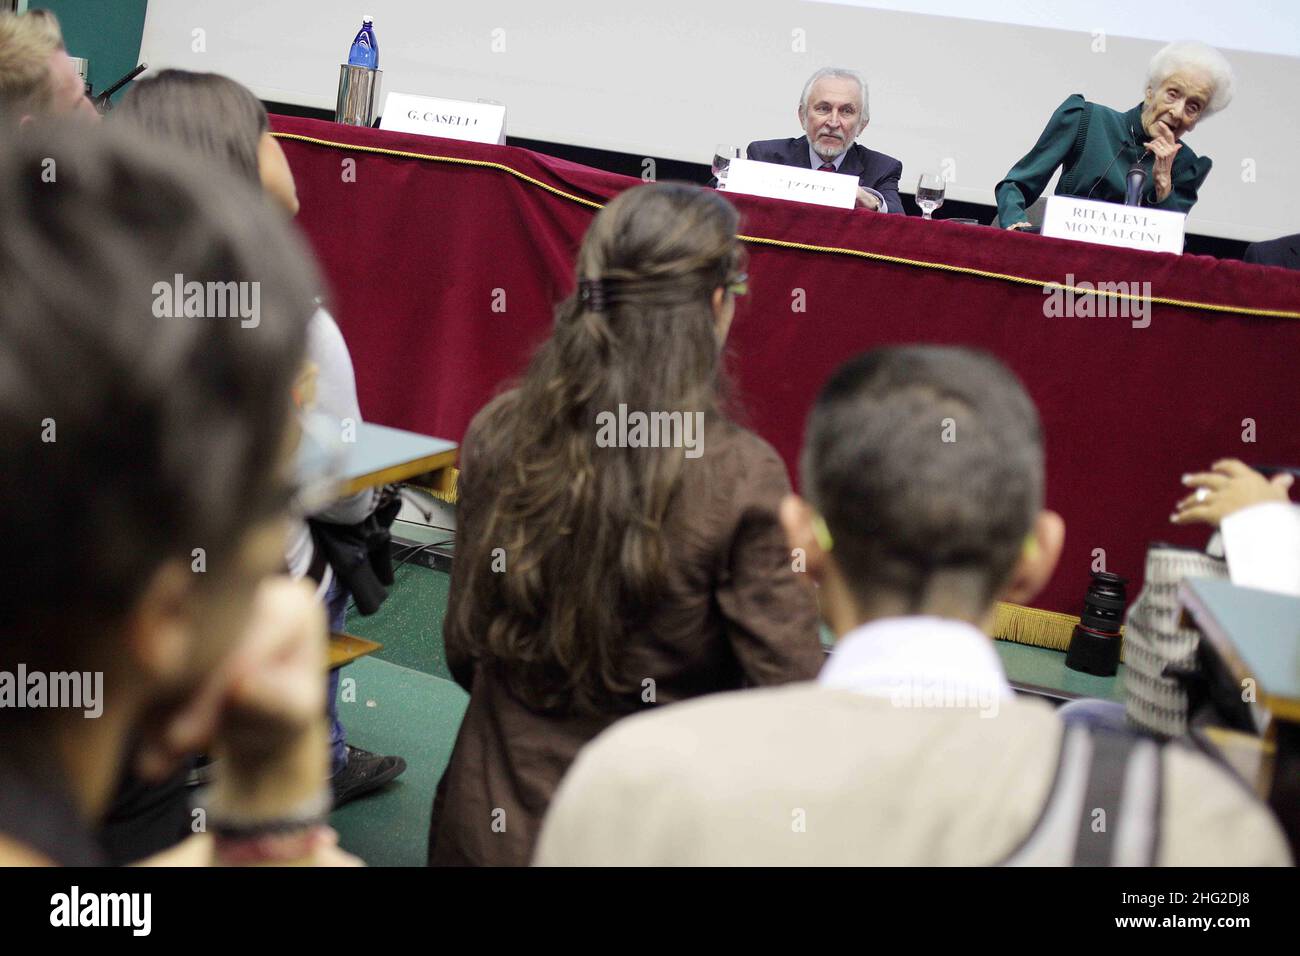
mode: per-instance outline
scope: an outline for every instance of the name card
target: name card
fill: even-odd
[[[1041,235],[1120,247],[1178,254],[1183,252],[1186,214],[1173,211],[1120,205],[1113,203],[1056,195],[1047,199]]]
[[[491,144],[505,144],[505,106],[499,103],[469,102],[390,92],[386,98],[380,125],[381,129]]]
[[[728,192],[809,203],[842,208],[854,208],[859,179],[855,176],[737,158],[731,160],[725,185]]]

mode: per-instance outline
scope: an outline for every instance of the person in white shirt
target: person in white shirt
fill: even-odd
[[[1288,492],[1295,479],[1289,472],[1281,472],[1269,478],[1236,459],[1224,459],[1214,463],[1208,471],[1184,475],[1182,481],[1184,485],[1195,490],[1177,503],[1171,522],[1178,524],[1204,523],[1220,529],[1231,580],[1239,586],[1272,591],[1300,597],[1300,508],[1291,503]]]
[[[297,216],[299,203],[294,177],[280,144],[270,132],[268,112],[252,92],[235,81],[219,74],[167,69],[136,81],[113,114],[113,123],[125,124],[150,137],[181,144],[204,158],[217,161],[254,183],[260,184],[269,202],[289,217]],[[353,368],[347,346],[332,316],[319,307],[308,325],[307,364],[313,399],[304,405],[336,436],[350,426],[353,431],[362,423]],[[330,672],[327,700],[330,720],[331,778],[336,807],[388,784],[405,771],[406,763],[400,756],[375,754],[347,743],[346,733],[337,713],[338,668]],[[316,544],[305,520],[298,520],[289,527],[285,550],[286,565],[294,578],[308,576],[317,582],[317,595],[326,605],[331,632],[344,630],[349,593]],[[309,517],[335,525],[360,522],[375,510],[379,498],[375,489],[366,489],[313,511]]]
[[[818,585],[821,612],[839,642],[816,683],[713,695],[621,721],[585,747],[562,783],[544,823],[534,862],[543,865],[942,865],[1037,864],[1286,865],[1291,857],[1275,819],[1236,778],[1198,753],[1118,732],[1064,724],[1045,701],[1013,696],[987,632],[997,599],[1027,603],[1048,580],[1061,551],[1065,523],[1044,506],[1043,444],[1036,410],[1015,377],[988,355],[957,348],[918,346],[877,350],[844,365],[825,385],[809,419],[801,466],[805,499],[790,496],[781,509],[793,564]],[[1110,827],[1090,826],[1097,808],[1106,808]]]

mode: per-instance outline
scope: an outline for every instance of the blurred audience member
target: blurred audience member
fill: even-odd
[[[1184,485],[1195,490],[1177,503],[1171,522],[1178,524],[1206,524],[1220,529],[1231,579],[1236,585],[1300,596],[1300,509],[1291,503],[1289,492],[1295,478],[1290,472],[1279,472],[1268,478],[1235,459],[1224,459],[1214,463],[1209,471],[1184,475],[1182,481]]]
[[[304,247],[249,189],[217,169],[170,151],[133,145],[103,129],[90,136],[44,123],[0,148],[0,445],[0,512],[5,516],[0,595],[0,673],[26,674],[29,697],[37,674],[68,693],[6,712],[0,724],[0,863],[88,864],[103,859],[91,834],[131,756],[144,776],[162,776],[185,754],[204,746],[223,758],[207,806],[207,835],[194,837],[172,862],[345,862],[328,827],[327,749],[323,716],[324,619],[308,588],[279,576],[294,443],[290,388],[301,362],[316,280]],[[260,323],[247,329],[236,315],[175,316],[172,308],[175,276],[206,286],[259,288]],[[77,541],[75,586],[57,586],[68,579],[68,540]],[[50,158],[57,162],[58,188],[43,185]]]
[[[53,13],[44,9],[19,15],[0,13],[0,115],[6,123],[22,127],[43,116],[73,117],[82,120],[97,121],[101,118],[84,91],[84,84],[72,60],[64,47],[60,27]]]
[[[267,111],[253,93],[237,82],[219,74],[166,70],[136,82],[114,114],[114,122],[123,122],[165,141],[175,142],[231,167],[238,175],[263,188],[269,200],[291,218],[300,211],[295,181],[281,146],[270,132]],[[351,356],[336,322],[324,308],[317,308],[308,326],[307,352],[314,418],[335,438],[362,423]],[[337,709],[338,669],[330,671],[327,699],[331,728],[331,777],[336,807],[388,784],[407,769],[401,756],[380,755],[349,745]],[[324,548],[315,540],[306,521],[296,521],[291,528],[286,554],[291,574],[310,577],[327,608],[331,631],[344,632],[349,593],[338,570],[327,564]],[[326,525],[351,525],[364,521],[377,507],[379,490],[372,487],[333,502],[310,516]]]

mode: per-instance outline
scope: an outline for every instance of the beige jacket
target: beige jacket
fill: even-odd
[[[545,822],[534,861],[541,865],[982,865],[999,863],[1011,855],[1037,822],[1053,779],[1062,739],[1062,725],[1048,704],[1021,699],[1004,702],[991,717],[975,709],[901,708],[884,698],[802,684],[712,696],[621,721],[583,750],[560,787]],[[1269,812],[1233,778],[1198,753],[1169,747],[1163,762],[1162,834],[1157,859],[1161,865],[1288,865],[1291,861],[1282,833]]]

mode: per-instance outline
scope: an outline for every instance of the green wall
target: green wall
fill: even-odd
[[[96,96],[137,64],[148,0],[29,0],[28,9],[46,8],[54,12],[60,21],[69,55],[89,59],[89,78]]]

